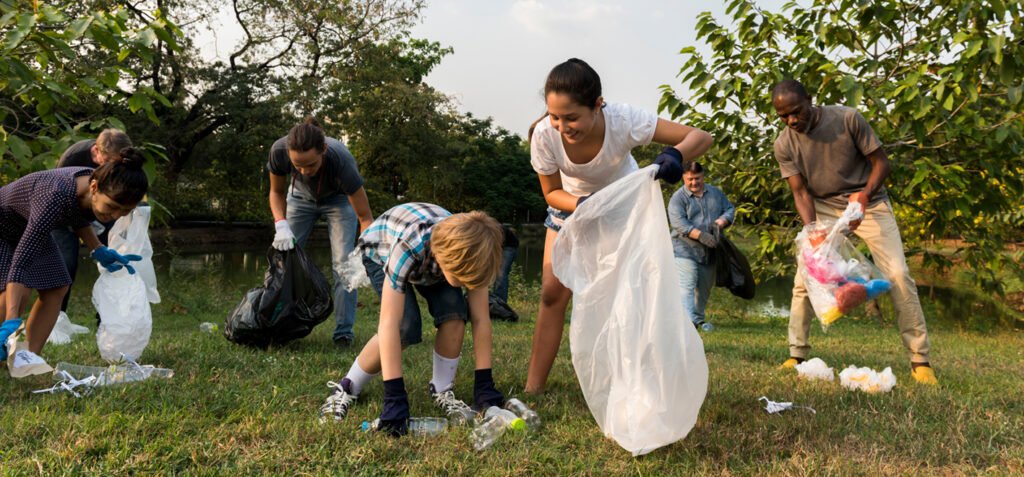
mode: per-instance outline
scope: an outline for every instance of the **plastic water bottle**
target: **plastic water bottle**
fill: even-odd
[[[218,326],[216,324],[208,322],[205,322],[200,325],[200,330],[203,332],[212,333],[218,330]]]
[[[463,408],[449,416],[449,422],[454,427],[458,427],[471,425],[474,421],[477,415],[477,413],[468,408]]]
[[[139,366],[130,363],[122,364],[113,364],[108,367],[102,367],[78,365],[64,362],[59,362],[52,377],[56,381],[63,380],[62,370],[76,379],[83,379],[89,376],[94,376],[98,379],[94,382],[97,386],[126,383],[143,380],[151,377],[168,378],[173,377],[174,373],[172,369],[158,368],[149,365]]]
[[[511,411],[520,418],[524,420],[528,429],[532,431],[539,429],[541,425],[541,421],[539,416],[536,412],[532,410],[521,401],[515,398],[510,398],[505,405],[505,409]]]
[[[408,433],[413,436],[424,437],[433,436],[441,433],[445,431],[448,424],[448,420],[444,418],[434,417],[415,417],[408,420]],[[372,423],[364,421],[361,427],[364,432],[372,431],[376,431],[379,426],[380,421],[378,417]]]
[[[510,411],[496,406],[492,406],[485,411],[483,421],[471,432],[470,439],[477,451],[481,451],[489,447],[501,437],[507,429],[521,430],[526,428],[525,421]]]

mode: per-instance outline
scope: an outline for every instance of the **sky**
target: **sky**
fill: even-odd
[[[721,23],[725,21],[725,2],[721,0],[696,1],[692,0],[434,0],[428,4],[420,24],[412,29],[413,36],[439,42],[454,49],[426,79],[428,84],[454,98],[462,112],[470,112],[477,117],[493,117],[497,125],[524,136],[530,124],[544,114],[543,85],[550,68],[572,57],[583,59],[601,75],[605,101],[625,103],[656,113],[661,93],[658,87],[669,83],[684,100],[688,97],[677,76],[687,57],[678,53],[684,47],[695,46],[706,55],[711,51],[695,41],[695,26],[699,12],[710,11]],[[761,0],[762,7],[776,11],[781,10],[782,0]]]
[[[587,61],[601,76],[605,101],[624,103],[656,113],[662,84],[670,84],[684,101],[689,95],[677,77],[686,57],[678,53],[683,47],[694,46],[707,57],[710,49],[695,41],[696,16],[707,9],[722,23],[725,19],[725,0],[431,0],[423,12],[420,23],[411,29],[413,37],[434,41],[454,49],[425,80],[432,87],[452,97],[461,112],[470,113],[479,118],[492,117],[497,125],[524,137],[531,123],[545,113],[542,89],[547,74],[552,67],[572,57]],[[204,34],[206,38],[198,43],[205,56],[214,56],[227,51],[241,34],[230,29]],[[779,12],[785,0],[758,0],[760,7]]]

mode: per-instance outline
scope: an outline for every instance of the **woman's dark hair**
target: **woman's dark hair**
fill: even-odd
[[[141,201],[148,191],[148,178],[142,167],[146,159],[138,148],[128,147],[119,151],[120,160],[110,161],[95,169],[90,178],[96,181],[98,192],[106,195],[119,204],[125,205],[136,204]]]
[[[704,169],[699,162],[695,161],[690,161],[688,162],[684,162],[682,166],[683,173],[689,172],[693,174],[704,174]]]
[[[287,145],[288,150],[303,152],[315,149],[319,152],[324,152],[325,146],[325,136],[319,122],[314,117],[307,117],[303,122],[292,127],[288,134]]]
[[[550,72],[545,83],[544,92],[545,99],[550,93],[567,94],[574,103],[593,109],[602,94],[601,82],[598,73],[588,64],[582,60],[575,58],[570,59],[554,67]],[[530,126],[527,139],[532,138],[533,131],[537,123],[547,115],[546,113]]]

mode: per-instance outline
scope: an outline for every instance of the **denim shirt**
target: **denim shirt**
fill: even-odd
[[[701,264],[708,264],[710,252],[707,247],[688,237],[693,228],[697,228],[704,232],[710,232],[711,226],[717,219],[722,218],[732,224],[734,220],[735,209],[724,193],[719,188],[705,183],[704,192],[701,197],[697,197],[684,185],[675,192],[669,201],[668,210],[669,219],[672,227],[672,238],[674,257],[689,258]]]

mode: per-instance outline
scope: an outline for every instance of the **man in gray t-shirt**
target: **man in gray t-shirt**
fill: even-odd
[[[923,312],[920,305],[914,280],[910,277],[899,232],[884,183],[890,171],[889,160],[874,131],[857,110],[842,106],[814,106],[804,87],[796,80],[788,79],[777,84],[772,92],[772,102],[778,116],[786,127],[778,136],[774,145],[775,156],[779,164],[782,178],[786,179],[792,191],[798,212],[805,225],[822,218],[835,221],[850,202],[859,202],[864,212],[863,220],[850,223],[850,229],[865,241],[871,251],[875,264],[893,286],[890,290],[904,346],[910,351],[911,375],[920,383],[933,384],[937,381],[928,361],[929,343]],[[810,348],[807,337],[814,315],[801,276],[797,274],[794,285],[789,328],[790,357],[782,366],[791,367],[805,360]],[[810,237],[813,246],[824,237]]]
[[[356,290],[348,291],[342,272],[344,260],[353,249],[358,236],[373,220],[362,178],[352,155],[340,141],[325,136],[319,124],[312,118],[290,129],[289,135],[278,140],[272,145],[267,166],[270,174],[270,207],[275,220],[276,231],[273,246],[280,250],[290,249],[297,245],[303,248],[315,224],[321,216],[326,217],[331,247],[336,327],[332,337],[340,348],[351,347],[354,337],[352,330],[356,313],[357,299]]]

